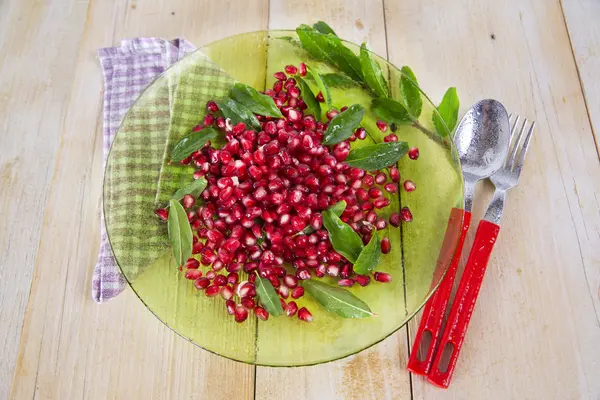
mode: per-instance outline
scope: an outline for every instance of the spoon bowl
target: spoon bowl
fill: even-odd
[[[472,200],[474,192],[474,186],[478,181],[489,177],[502,167],[507,155],[510,136],[509,118],[506,110],[500,102],[492,99],[486,99],[478,102],[470,108],[460,121],[455,134],[454,140],[460,159],[465,182],[465,210],[471,211]]]

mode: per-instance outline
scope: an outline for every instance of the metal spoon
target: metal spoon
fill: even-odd
[[[454,140],[460,158],[465,184],[465,211],[471,212],[475,188],[478,181],[489,177],[501,168],[507,156],[510,138],[510,130],[508,114],[503,105],[496,100],[489,99],[478,102],[464,115],[457,128]]]
[[[461,210],[454,208],[451,213],[447,234],[454,235],[457,230],[456,221],[463,220],[460,238],[456,244],[456,250],[444,278],[435,293],[427,302],[415,339],[407,367],[412,372],[423,375],[427,375],[432,364],[437,343],[441,333],[441,327],[452,289],[465,238],[470,225],[473,199],[476,185],[478,181],[489,177],[502,167],[508,151],[510,136],[509,118],[505,109],[498,101],[489,99],[480,101],[470,108],[460,122],[457,128],[454,139],[460,159],[465,183],[465,209]],[[423,336],[424,332],[430,334],[429,338]],[[419,353],[423,354],[423,359],[418,358]]]

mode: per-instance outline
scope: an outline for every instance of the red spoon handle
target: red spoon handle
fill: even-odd
[[[481,220],[478,227],[473,245],[450,312],[444,332],[428,377],[429,382],[444,388],[448,387],[458,359],[459,355],[478,295],[485,273],[488,262],[499,232],[500,226],[486,220]],[[446,368],[441,368],[440,364],[447,351],[451,352],[449,356],[449,361]]]
[[[452,256],[451,262],[444,278],[435,292],[426,304],[420,324],[411,351],[407,369],[414,373],[422,375],[427,375],[433,359],[437,342],[440,335],[443,318],[445,314],[450,297],[457,269],[466,235],[470,225],[471,217],[471,213],[460,209],[454,208],[451,213],[442,250],[438,263],[443,262],[446,255],[444,249],[448,247],[454,248],[454,246],[447,246],[449,240],[455,245],[455,250]],[[457,221],[461,221],[461,216],[463,221],[458,243],[455,242],[456,227]],[[423,343],[423,335],[426,331],[430,333],[432,339],[427,343]],[[419,349],[426,353],[424,359],[419,359]]]

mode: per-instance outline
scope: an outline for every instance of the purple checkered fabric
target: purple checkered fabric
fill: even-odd
[[[193,45],[185,40],[180,38],[170,41],[159,38],[136,38],[121,41],[120,46],[100,49],[98,51],[104,78],[104,96],[103,159],[106,164],[110,148],[116,133],[123,118],[140,93],[156,76],[164,71],[167,67],[195,49]],[[101,244],[98,258],[94,271],[92,283],[92,295],[95,301],[101,303],[108,300],[117,295],[125,288],[126,282],[115,260],[108,240],[103,212],[101,218]]]

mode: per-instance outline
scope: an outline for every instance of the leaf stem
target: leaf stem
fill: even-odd
[[[427,129],[416,120],[413,120],[412,125],[413,127],[418,129],[424,133],[426,135],[432,140],[440,145],[445,146],[447,146],[447,143],[445,139]]]

